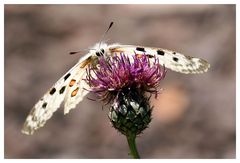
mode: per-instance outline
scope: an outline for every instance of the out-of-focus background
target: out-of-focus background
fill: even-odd
[[[108,108],[102,110],[101,105],[98,101],[92,101],[86,98],[72,111],[64,117],[62,107],[57,111],[44,127],[40,129],[32,136],[23,135],[20,131],[27,115],[32,107],[53,84],[69,69],[76,63],[81,55],[68,55],[69,51],[87,48],[97,42],[112,20],[116,23],[106,37],[110,39],[108,43],[118,42],[124,44],[140,45],[170,49],[189,55],[206,59],[211,65],[209,72],[199,75],[186,75],[168,71],[167,75],[161,86],[163,90],[158,99],[151,99],[154,106],[152,123],[137,139],[137,144],[141,158],[235,158],[236,136],[235,123],[236,101],[235,82],[236,71],[235,67],[236,51],[235,5],[5,5],[5,130],[4,134],[5,158],[129,158],[128,153],[129,151],[126,138],[112,128],[107,116]]]

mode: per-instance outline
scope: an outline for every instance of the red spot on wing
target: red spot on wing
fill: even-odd
[[[72,97],[76,96],[77,92],[78,92],[79,88],[77,88],[71,93],[71,97]]]
[[[70,88],[71,87],[76,83],[76,80],[74,79],[72,79],[69,84]]]
[[[138,59],[142,58],[142,54],[135,54],[137,58],[140,58]]]

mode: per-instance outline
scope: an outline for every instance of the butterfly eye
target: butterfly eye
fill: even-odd
[[[100,51],[98,52],[96,52],[97,57],[98,56],[102,56],[104,53],[105,52],[104,49],[100,49]]]
[[[98,56],[101,56],[100,52],[96,52],[97,57]]]
[[[101,54],[104,54],[105,50],[104,52],[104,49],[101,49]]]

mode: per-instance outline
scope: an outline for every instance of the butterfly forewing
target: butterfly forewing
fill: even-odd
[[[74,103],[75,105],[83,99],[83,98],[87,93],[87,91],[82,88],[86,85],[78,86],[81,82],[85,82],[82,80],[86,73],[87,64],[90,64],[89,59],[92,55],[88,54],[87,55],[80,59],[78,63],[64,75],[55,83],[52,87],[34,106],[30,112],[24,124],[22,131],[25,134],[31,135],[35,132],[34,131],[41,127],[43,127],[47,120],[51,118],[52,114],[59,108],[61,104],[65,97],[65,103],[69,103],[70,99],[72,100],[70,101],[75,101]],[[70,98],[66,98],[66,97],[69,93],[73,92],[72,86],[76,87],[80,90],[79,91],[74,93],[76,95]],[[69,110],[70,105],[65,105],[65,110]],[[76,78],[77,82],[73,82],[74,78]],[[76,96],[80,91],[81,95]],[[75,97],[78,97],[78,100],[74,100]],[[88,61],[87,63],[85,62]]]
[[[159,59],[159,63],[167,68],[177,72],[188,74],[193,74],[206,72],[209,68],[210,66],[208,62],[202,59],[183,55],[183,54],[173,51],[165,49],[159,48],[145,47],[141,46],[125,45],[110,45],[109,52],[113,55],[122,53],[126,55],[146,55],[150,57],[148,58],[152,58],[155,56]]]

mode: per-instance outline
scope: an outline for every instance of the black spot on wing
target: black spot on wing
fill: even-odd
[[[174,54],[176,54],[176,52],[171,53]]]
[[[50,92],[50,95],[53,95],[56,91],[55,87],[54,89],[53,87]]]
[[[71,74],[69,72],[68,74],[64,76],[64,80],[66,81]]]
[[[146,48],[140,47],[136,47],[136,49],[137,51],[146,52],[145,49]]]
[[[150,54],[147,54],[148,59],[149,58],[153,58],[154,56]]]
[[[153,58],[154,56],[149,54],[145,55],[149,58]]]
[[[173,60],[176,62],[178,62],[179,59],[177,57],[173,57]]]
[[[157,54],[160,55],[164,56],[165,52],[161,50],[157,50]]]
[[[42,105],[42,108],[46,108],[47,104],[45,101]]]
[[[64,91],[66,87],[67,86],[63,86],[59,91],[59,92],[61,95]]]

